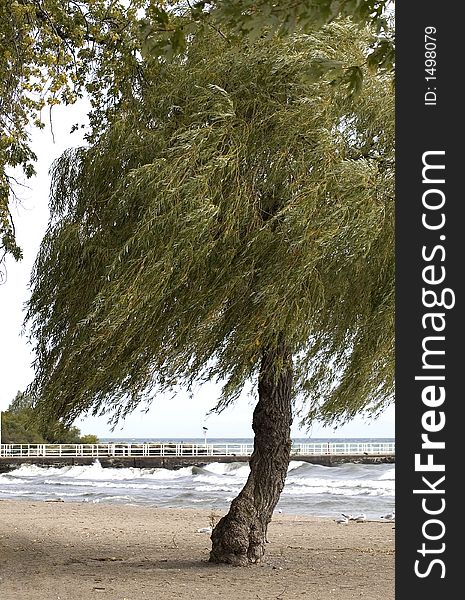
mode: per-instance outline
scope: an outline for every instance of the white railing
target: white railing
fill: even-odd
[[[251,456],[253,449],[253,444],[200,444],[178,443],[116,443],[94,444],[0,444],[0,458],[17,457],[43,457],[47,458],[68,457],[168,457],[236,456],[241,457]],[[370,456],[395,454],[395,442],[369,443],[345,442],[323,442],[311,443],[293,444],[291,452],[292,457],[324,455],[365,455]]]

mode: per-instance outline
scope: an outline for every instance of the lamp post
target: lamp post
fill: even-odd
[[[208,428],[204,426],[203,429],[204,437],[204,441],[206,447],[207,445],[207,434]]]

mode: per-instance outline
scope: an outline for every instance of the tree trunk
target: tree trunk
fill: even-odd
[[[238,496],[233,500],[228,514],[220,520],[211,535],[212,545],[210,556],[211,562],[241,565],[259,562],[264,554],[267,528],[284,485],[289,461],[291,445],[290,431],[292,420],[292,410],[291,401],[293,370],[291,354],[282,342],[277,348],[264,350],[261,362],[258,387],[258,402],[253,413],[254,449],[250,462],[250,472],[247,482]]]

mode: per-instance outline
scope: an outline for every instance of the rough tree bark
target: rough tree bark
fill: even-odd
[[[211,534],[212,546],[210,562],[244,565],[259,562],[264,554],[267,528],[284,485],[289,463],[291,444],[290,430],[292,421],[292,403],[291,399],[293,374],[292,357],[284,343],[280,343],[277,348],[265,350],[262,355],[258,387],[258,402],[253,413],[254,449],[250,462],[250,474],[244,488],[231,504],[228,514],[219,521]]]

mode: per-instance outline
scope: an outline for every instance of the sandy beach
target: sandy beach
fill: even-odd
[[[288,600],[302,598],[317,600],[392,600],[394,596],[394,524],[380,522],[354,523],[339,525],[330,519],[276,515],[269,527],[267,553],[262,564],[244,568],[208,564],[210,542],[208,534],[197,533],[197,529],[210,526],[212,513],[198,510],[63,502],[42,502],[0,501],[0,599],[5,600],[204,600]],[[215,511],[214,519],[222,515]]]

